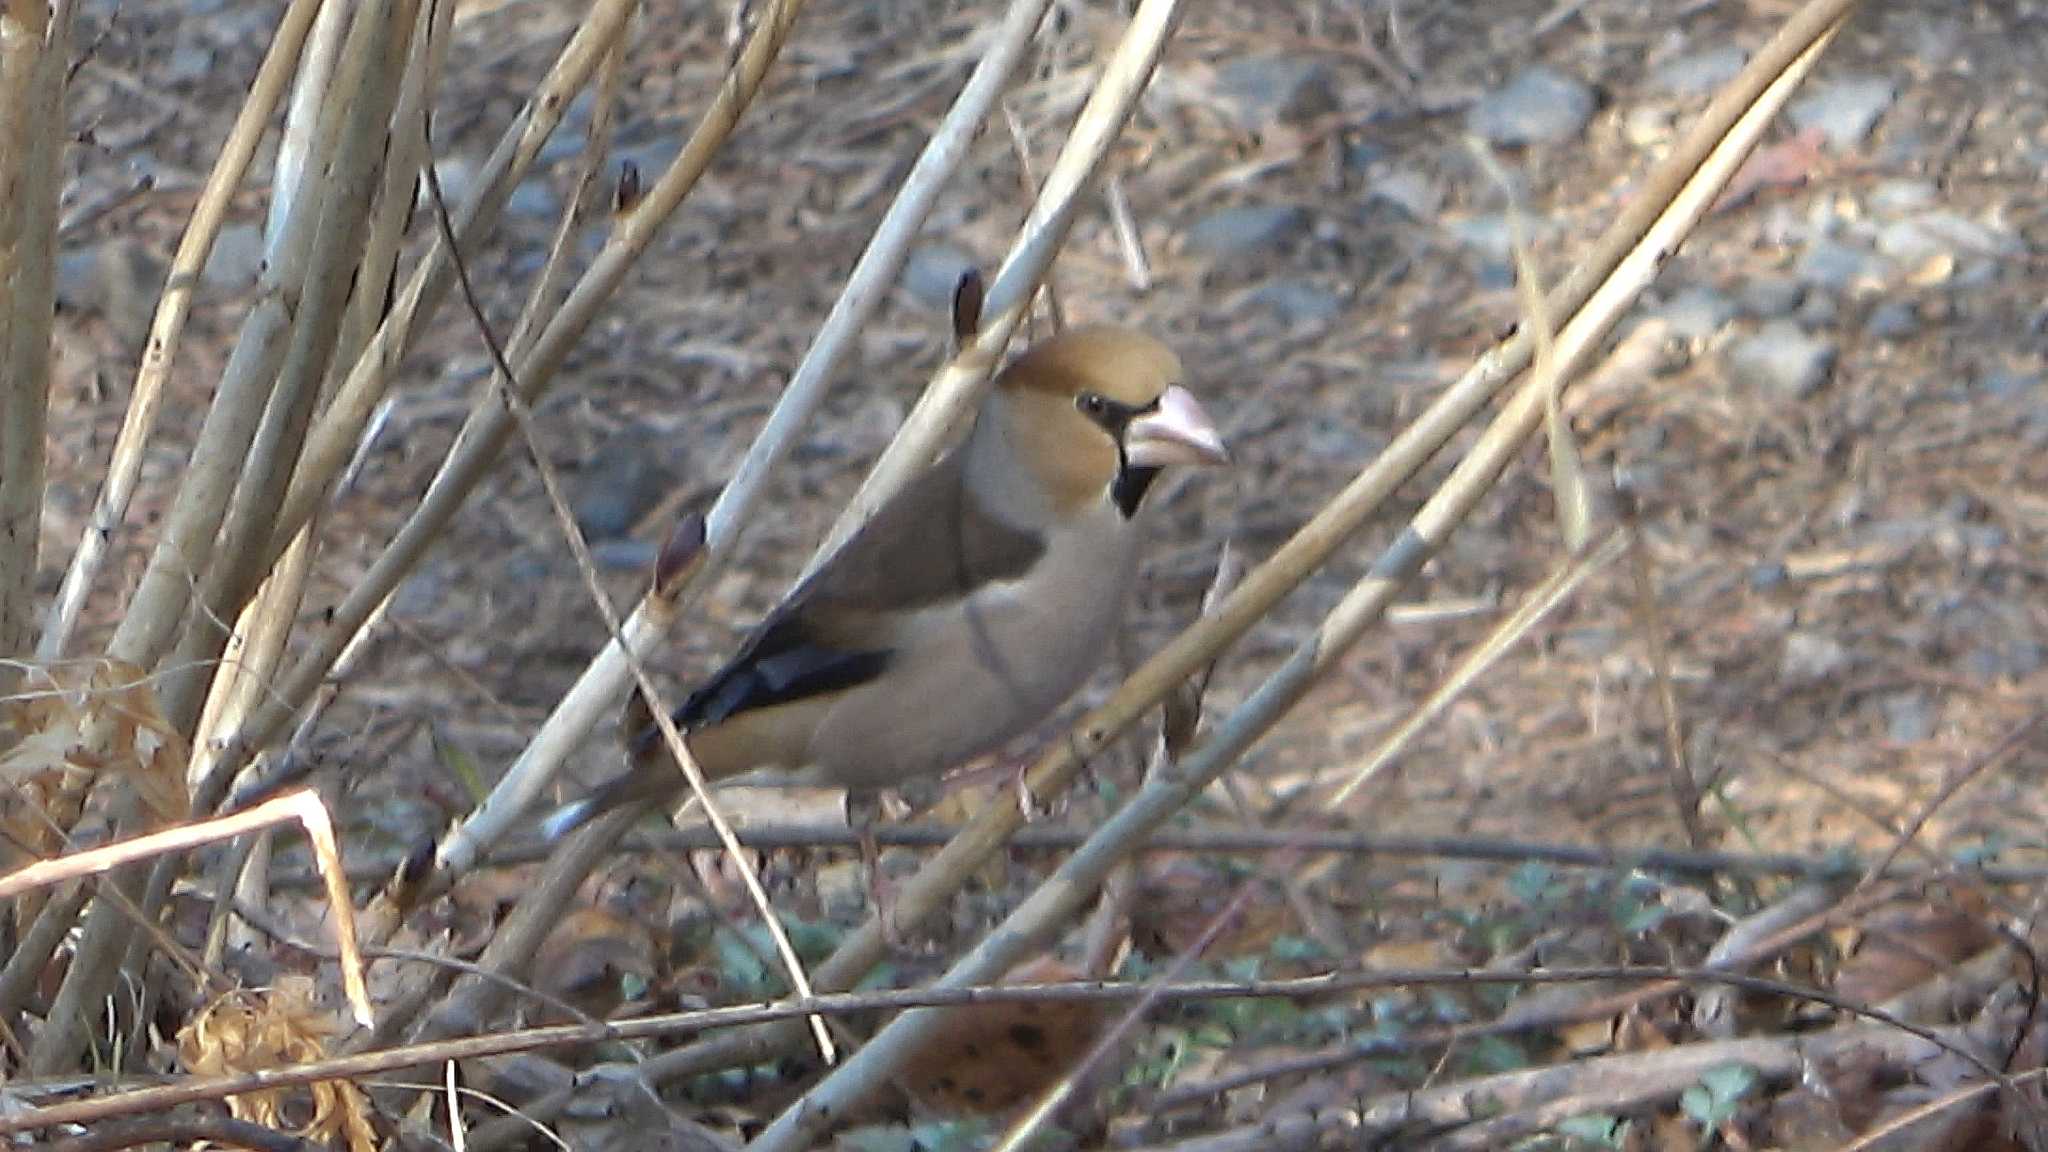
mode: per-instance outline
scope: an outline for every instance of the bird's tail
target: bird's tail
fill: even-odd
[[[635,802],[662,798],[673,790],[673,783],[660,773],[637,767],[624,775],[600,785],[586,796],[558,807],[540,822],[540,832],[549,843],[559,840],[600,815]]]

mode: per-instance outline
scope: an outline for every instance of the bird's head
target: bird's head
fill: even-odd
[[[1106,490],[1127,516],[1134,514],[1148,487],[1163,469],[1175,465],[1218,466],[1230,463],[1229,451],[1209,417],[1184,385],[1181,361],[1169,347],[1147,334],[1120,327],[1097,325],[1073,328],[1031,347],[1004,370],[996,382],[997,394],[1013,412],[1026,453],[1052,488],[1065,500],[1091,499]]]

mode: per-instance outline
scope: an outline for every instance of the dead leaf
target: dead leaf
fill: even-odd
[[[289,976],[269,988],[237,990],[226,993],[201,1010],[178,1034],[179,1057],[186,1070],[201,1076],[228,1076],[316,1061],[329,1055],[325,1044],[337,1029],[331,1014],[317,1007],[310,978]],[[311,1085],[312,1115],[297,1131],[309,1140],[322,1145],[344,1144],[352,1152],[374,1152],[380,1145],[370,1121],[368,1099],[352,1081],[336,1080]],[[287,1127],[284,1089],[274,1089],[227,1097],[228,1110],[237,1118],[275,1128]]]
[[[1071,1070],[1085,1056],[1103,1030],[1104,1006],[1091,1002],[1022,1002],[947,1007],[943,1038],[922,1051],[899,1075],[898,1084],[924,1109],[943,1115],[990,1115],[1037,1097]],[[1055,960],[1043,959],[1013,971],[1004,982],[1012,985],[1054,983],[1079,979],[1079,973]]]

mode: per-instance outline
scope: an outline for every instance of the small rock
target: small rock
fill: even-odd
[[[971,253],[949,244],[933,243],[919,246],[911,252],[906,261],[902,280],[904,288],[917,303],[932,310],[950,313],[961,277],[968,271],[978,268],[978,261]]]
[[[552,188],[544,181],[537,177],[531,177],[514,188],[506,203],[506,210],[514,215],[537,219],[550,219],[558,215],[559,205]]]
[[[1343,160],[1346,171],[1352,173],[1363,173],[1387,157],[1388,151],[1385,144],[1376,138],[1362,133],[1346,136],[1343,146]]]
[[[629,571],[651,569],[660,548],[655,542],[628,537],[596,541],[590,545],[591,557],[596,567],[603,571]]]
[[[1747,54],[1739,47],[1727,45],[1676,57],[1653,69],[1648,81],[1652,86],[1667,95],[1679,97],[1693,97],[1711,94],[1722,87],[1736,76],[1747,61]]]
[[[2040,669],[2048,655],[2041,644],[2028,638],[2015,636],[1999,641],[1986,641],[1971,648],[1963,657],[1963,665],[1967,674],[1979,682],[2009,682],[2026,678]]]
[[[1466,118],[1467,129],[1491,143],[1506,146],[1561,142],[1575,137],[1583,130],[1593,111],[1594,95],[1585,84],[1541,65],[1521,72],[1505,87],[1486,96],[1473,105]]]
[[[1448,222],[1447,229],[1460,244],[1477,255],[1488,260],[1504,263],[1512,259],[1513,237],[1508,218],[1502,214],[1494,213],[1473,216]]]
[[[1794,632],[1787,637],[1781,662],[1780,679],[1789,685],[1812,684],[1835,675],[1848,667],[1850,658],[1842,645],[1831,637],[1809,632]]]
[[[1805,294],[1805,286],[1798,280],[1779,277],[1766,277],[1750,281],[1741,287],[1739,297],[1742,308],[1752,316],[1767,318],[1786,315],[1797,309]]]
[[[1435,184],[1422,172],[1412,169],[1400,169],[1385,174],[1371,182],[1367,196],[1396,205],[1415,221],[1432,220],[1442,205],[1442,194]]]
[[[1945,212],[1930,212],[1885,224],[1876,235],[1877,251],[1903,266],[1916,267],[1943,255],[2008,255],[2018,246],[2011,237],[1956,214]]]
[[[1818,128],[1831,146],[1838,150],[1851,149],[1862,143],[1896,98],[1897,86],[1893,79],[1869,74],[1834,78],[1815,85],[1787,110],[1794,127],[1801,129]]]
[[[1904,301],[1893,300],[1882,303],[1868,315],[1864,328],[1865,335],[1875,339],[1891,341],[1907,339],[1915,334],[1919,327],[1918,317],[1912,305]]]
[[[1927,209],[1939,201],[1940,193],[1937,185],[1930,181],[1903,179],[1891,179],[1880,183],[1868,199],[1869,206],[1877,212],[1889,215],[1899,215]]]
[[[2038,374],[2020,373],[2003,370],[1994,370],[1979,377],[1975,382],[1976,389],[1985,396],[1999,399],[2030,396],[2048,396],[2048,381]]]
[[[97,308],[103,298],[100,288],[98,268],[101,257],[99,244],[90,247],[65,249],[57,257],[55,273],[55,302],[59,309],[84,311]]]
[[[1836,344],[1826,339],[1810,335],[1790,320],[1779,319],[1766,322],[1759,331],[1730,345],[1727,362],[1730,371],[1739,379],[1789,398],[1798,399],[1808,396],[1825,382],[1833,367],[1837,353]]]
[[[1886,724],[1888,740],[1898,744],[1911,744],[1928,740],[1933,736],[1936,722],[1933,704],[1927,693],[1916,691],[1895,694],[1885,698],[1881,705]]]
[[[1190,227],[1185,235],[1185,246],[1191,252],[1218,257],[1243,256],[1275,248],[1307,232],[1310,224],[1309,212],[1297,205],[1264,204],[1235,206],[1209,214]]]
[[[1247,295],[1245,302],[1251,306],[1269,309],[1289,326],[1326,323],[1344,311],[1344,301],[1337,293],[1312,280],[1300,278],[1287,278],[1271,281],[1258,287]]]
[[[187,82],[197,80],[210,74],[215,62],[213,50],[201,45],[190,43],[182,43],[171,52],[165,66],[165,77],[175,82]]]
[[[223,227],[217,236],[202,274],[202,282],[210,287],[227,291],[239,291],[254,285],[264,266],[264,245],[261,226],[254,223],[235,223]]]
[[[1795,274],[1806,284],[1839,292],[1858,288],[1865,289],[1881,286],[1885,277],[1885,266],[1872,254],[1862,249],[1831,240],[1815,240],[1804,249],[1795,268]]]
[[[1244,129],[1254,132],[1278,122],[1303,121],[1335,110],[1338,104],[1332,73],[1322,61],[1294,56],[1246,56],[1227,61],[1216,72],[1216,93]]]
[[[1622,136],[1631,147],[1647,150],[1663,144],[1674,135],[1677,125],[1677,113],[1668,106],[1641,105],[1628,109],[1622,117]]]
[[[576,478],[572,510],[579,529],[590,542],[624,538],[665,496],[676,478],[663,465],[658,436],[635,429],[612,436]]]
[[[1795,317],[1800,325],[1808,330],[1815,331],[1833,329],[1841,317],[1838,298],[1829,293],[1811,293],[1803,301]]]
[[[1672,336],[1689,341],[1702,341],[1711,337],[1736,316],[1738,309],[1735,303],[1711,287],[1704,285],[1692,285],[1683,289],[1672,299],[1656,310],[1654,314],[1666,323]]]

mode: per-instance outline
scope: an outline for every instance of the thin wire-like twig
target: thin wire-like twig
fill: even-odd
[[[436,221],[454,267],[463,300],[491,355],[500,399],[513,416],[540,477],[548,501],[589,592],[612,639],[627,651],[619,614],[606,591],[557,475],[540,444],[518,379],[482,309],[460,249],[435,166],[430,124],[422,119],[427,161],[423,168]],[[804,967],[749,858],[736,839],[730,825],[711,797],[709,785],[671,720],[663,730],[670,751],[740,875],[795,989],[804,997],[813,994]],[[835,1056],[836,1048],[821,1018],[811,1021],[821,1054],[830,1062]],[[631,667],[641,692],[653,699],[659,689],[637,658]],[[666,711],[656,710],[657,719],[667,720]]]
[[[404,1046],[223,1077],[196,1078],[84,1100],[72,1100],[0,1115],[0,1135],[96,1122],[245,1093],[369,1076],[401,1068],[580,1044],[672,1037],[744,1024],[861,1012],[1021,1003],[1186,1003],[1225,999],[1325,1000],[1340,995],[1389,988],[1549,985],[1628,981],[1728,984],[1762,994],[1817,1003],[1912,1036],[1956,1056],[1987,1077],[2003,1075],[1979,1056],[1943,1033],[1846,1000],[1822,990],[1741,973],[1679,966],[1569,966],[1518,972],[1481,968],[1435,968],[1345,972],[1271,981],[1198,981],[1165,985],[1119,984],[1090,981],[835,993],[777,1003],[751,1004],[660,1015],[599,1025],[565,1025],[500,1032]]]

